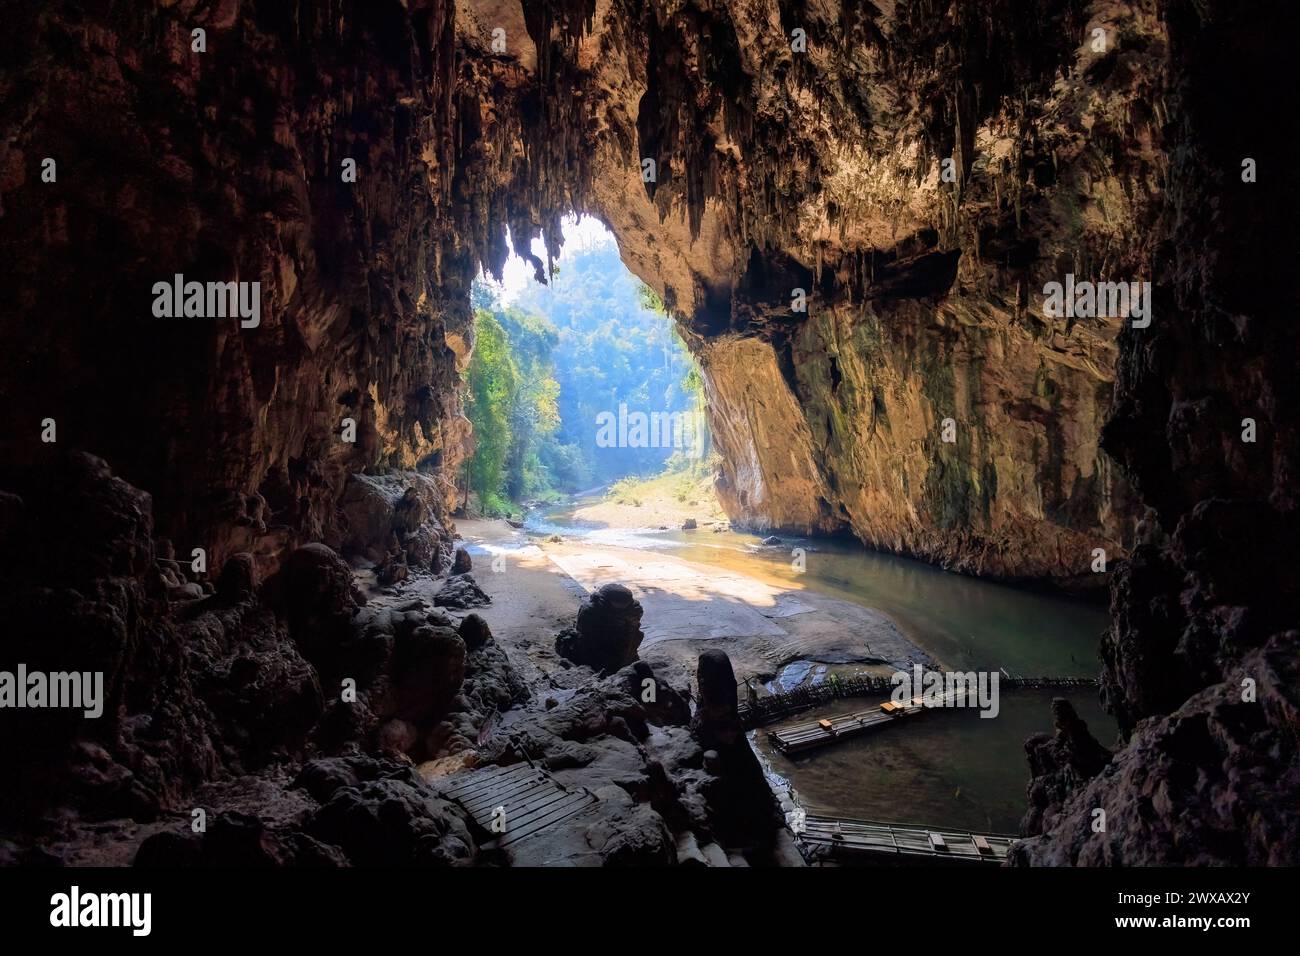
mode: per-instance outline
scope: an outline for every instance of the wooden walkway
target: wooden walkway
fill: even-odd
[[[546,772],[526,764],[518,764],[507,767],[493,766],[445,777],[432,786],[444,798],[458,802],[484,830],[501,835],[484,848],[503,848],[581,813],[597,801],[597,797],[585,788],[570,789],[557,782]]]
[[[897,722],[907,717],[918,715],[936,707],[945,707],[955,704],[958,698],[964,696],[964,691],[951,691],[943,696],[941,704],[928,707],[924,705],[922,695],[898,704],[888,701],[867,710],[794,725],[783,729],[768,732],[769,739],[782,754],[795,754],[852,738]]]
[[[842,859],[874,859],[878,862],[899,862],[899,858],[916,858],[918,862],[922,860],[998,865],[1004,862],[1017,836],[879,823],[808,814],[796,832],[796,837],[813,858],[824,856]]]
[[[834,678],[815,685],[800,686],[789,692],[765,695],[754,701],[741,701],[738,706],[739,716],[744,727],[749,729],[780,720],[799,712],[830,703],[837,699],[873,696],[882,693],[889,695],[896,686],[889,676],[857,676],[848,678]],[[1000,681],[1000,688],[1052,688],[1095,687],[1097,682],[1092,678],[1070,677],[1023,677],[1004,673]]]

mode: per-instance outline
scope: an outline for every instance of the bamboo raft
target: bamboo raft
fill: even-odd
[[[1017,836],[879,823],[851,819],[810,815],[806,816],[796,833],[796,838],[812,857],[823,855],[844,859],[880,857],[892,858],[896,863],[899,857],[913,857],[973,864],[981,863],[999,865],[1004,862]]]
[[[782,730],[769,732],[769,738],[777,749],[784,754],[793,754],[852,738],[896,722],[906,717],[917,715],[934,708],[925,706],[923,696],[919,695],[908,701],[900,702],[887,701],[868,710],[795,725]],[[954,690],[945,694],[936,706],[941,707],[951,706],[964,696],[964,691]]]
[[[517,764],[509,767],[492,766],[448,777],[435,784],[434,788],[441,796],[459,803],[474,819],[477,824],[490,833],[500,832],[500,836],[484,848],[502,848],[566,820],[596,803],[598,798],[585,788],[568,789],[544,771],[527,764]]]
[[[794,714],[844,698],[865,697],[892,692],[895,685],[889,676],[858,676],[849,678],[829,680],[820,684],[800,687],[788,692],[767,695],[754,702],[744,701],[739,704],[739,716],[743,726],[749,729],[777,721]],[[1037,689],[1050,688],[1095,687],[1097,681],[1092,678],[1070,677],[1025,677],[1006,675],[1001,680],[1000,687]]]

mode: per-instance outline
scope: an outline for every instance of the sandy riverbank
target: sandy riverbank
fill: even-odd
[[[919,663],[929,666],[933,659],[909,641],[886,614],[802,588],[782,587],[736,571],[722,569],[660,553],[574,539],[555,542],[535,539],[501,521],[461,520],[457,527],[475,561],[475,578],[494,601],[481,612],[500,642],[528,659],[528,670],[566,687],[562,666],[553,651],[553,635],[574,620],[582,596],[613,580],[629,586],[643,606],[641,657],[655,666],[693,674],[698,654],[709,646],[727,651],[739,680],[752,675],[768,679],[792,661],[810,661],[832,665],[853,665],[862,672],[887,673]]]
[[[725,527],[730,523],[713,490],[713,477],[709,475],[691,480],[679,475],[668,474],[638,482],[631,486],[617,486],[602,498],[579,507],[573,513],[574,520],[616,529],[651,528],[680,528],[687,519],[694,519],[703,531],[718,525]]]

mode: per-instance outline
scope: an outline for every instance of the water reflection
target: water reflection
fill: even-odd
[[[758,536],[733,532],[632,530],[603,528],[573,520],[572,512],[580,503],[530,517],[525,527],[541,535],[588,536],[595,542],[640,549],[665,549],[687,560],[749,574],[792,588],[807,588],[875,608],[891,616],[909,638],[954,669],[999,669],[1027,676],[1092,676],[1098,669],[1097,646],[1109,617],[1102,606],[950,573],[917,561],[869,551],[854,542],[835,539],[784,539],[779,547],[762,547]],[[803,574],[793,569],[793,549],[805,550]]]
[[[871,552],[851,541],[789,538],[776,547],[762,547],[758,536],[731,532],[633,530],[604,528],[573,520],[572,511],[578,504],[534,516],[525,525],[533,533],[583,537],[625,547],[668,550],[683,559],[739,572],[794,589],[808,588],[883,611],[892,617],[909,638],[953,669],[996,670],[1027,676],[1093,676],[1098,672],[1097,645],[1109,618],[1101,606],[949,573],[917,561]],[[767,744],[763,729],[755,738],[774,771],[788,779],[809,811],[889,822],[914,823],[1014,834],[1026,809],[1027,764],[1023,744],[1030,734],[1050,731],[1050,703],[1053,696],[1066,696],[1102,744],[1113,744],[1117,725],[1101,708],[1092,689],[1065,692],[1003,689],[998,718],[981,720],[976,710],[940,710],[891,728],[788,759]],[[803,721],[866,708],[872,702],[849,699],[797,717]],[[795,662],[781,672],[779,682],[790,687],[816,671],[808,662]],[[804,549],[805,573],[793,569],[792,550]]]
[[[1033,733],[1049,730],[1051,691],[1017,690],[1002,693],[998,718],[982,719],[975,710],[937,710],[858,738],[789,758],[772,749],[762,728],[753,737],[772,769],[792,784],[806,811],[887,822],[945,826],[989,832],[1016,833],[1027,806],[1028,769],[1022,742]],[[1072,702],[1095,736],[1105,743],[1113,743],[1114,723],[1091,694],[1071,695]],[[842,703],[799,716],[801,721],[815,719],[862,706],[865,702],[854,702],[849,709]]]

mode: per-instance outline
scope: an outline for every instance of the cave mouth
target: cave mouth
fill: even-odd
[[[597,218],[568,216],[561,223],[565,245],[553,257],[538,238],[524,255],[512,254],[496,278],[483,271],[471,287],[475,348],[463,377],[462,403],[473,428],[474,447],[458,477],[462,516],[508,516],[574,496],[633,500],[671,486],[683,502],[714,497],[706,399],[700,368],[659,295],[624,266],[614,234]],[[715,500],[703,504],[710,512],[719,510]],[[544,257],[549,265],[545,275],[537,267]]]
[[[977,777],[986,764],[1033,775],[1012,861],[1024,864],[1295,864],[1296,724],[1298,405],[1292,270],[1300,197],[1275,125],[1296,96],[1279,1],[922,0],[882,4],[434,0],[241,3],[17,5],[0,62],[0,266],[12,304],[0,317],[0,401],[16,425],[0,433],[0,863],[520,865],[803,864],[742,731],[783,691],[866,690],[922,661],[1009,677],[1092,673],[1108,717],[1045,696],[1003,722],[908,720],[927,779],[955,744]],[[559,253],[562,218],[569,209],[596,210],[618,235],[623,259],[661,293],[702,372],[711,447],[701,470],[725,515],[708,515],[664,454],[665,395],[686,396],[656,307],[635,349],[611,331],[593,283],[576,326],[474,292],[480,262],[499,272],[513,238],[541,232]],[[879,787],[853,814],[942,826],[960,808],[970,830],[1009,829],[1026,802],[977,785],[922,792],[891,757],[872,769],[868,753],[851,776],[831,772],[809,786],[838,808]],[[495,799],[458,799],[524,766],[558,783],[529,798],[591,814],[556,836],[503,852]],[[1077,617],[1078,654],[1064,637],[1064,605],[1013,584],[1111,592],[1113,621]],[[1155,303],[1097,311],[1094,290],[1140,283]],[[45,707],[82,674],[91,707]],[[585,329],[600,348],[557,363],[565,338]],[[537,297],[568,297],[569,261]],[[677,515],[649,518],[651,482]]]
[[[482,273],[471,288],[476,344],[464,380],[463,401],[476,441],[460,477],[457,525],[488,554],[505,554],[509,535],[490,519],[506,518],[540,546],[556,569],[595,593],[608,583],[626,585],[641,599],[649,642],[658,642],[667,618],[673,638],[688,645],[711,633],[734,633],[741,645],[730,650],[734,675],[754,707],[774,707],[790,695],[813,695],[890,677],[895,659],[932,659],[960,672],[1004,675],[1010,680],[998,704],[1000,720],[987,722],[966,711],[929,720],[922,733],[842,745],[837,760],[795,760],[763,734],[753,743],[775,777],[836,814],[875,820],[911,819],[987,832],[1014,832],[1023,813],[1024,738],[1039,728],[1053,696],[1065,699],[1102,739],[1114,736],[1117,725],[1098,703],[1089,671],[1108,614],[1096,604],[990,582],[877,549],[827,526],[773,527],[747,518],[759,513],[742,490],[738,509],[727,513],[714,486],[737,461],[658,439],[655,422],[668,416],[705,411],[701,371],[659,296],[624,265],[614,234],[597,218],[562,220],[564,244],[539,280],[539,264],[551,258],[541,238],[505,262],[498,278]],[[765,613],[824,624],[828,612],[874,635],[868,640],[808,641],[798,627],[787,634],[787,659],[775,663],[742,646],[768,632]],[[794,327],[771,341],[755,336],[732,377],[761,379],[760,359],[776,355],[780,383],[797,392],[813,356],[801,356],[804,372],[794,366]],[[736,450],[751,447],[765,423],[762,414],[734,419],[734,408],[714,419]],[[918,758],[947,767],[942,779],[914,779],[900,801],[889,767]],[[860,387],[832,354],[825,358],[828,393]],[[803,720],[840,719],[851,705],[830,696]],[[880,385],[865,392],[881,432],[888,429],[887,399]],[[712,345],[697,327],[694,347],[708,352]],[[755,251],[746,276],[767,267]],[[807,282],[807,276],[792,273],[780,282]]]

